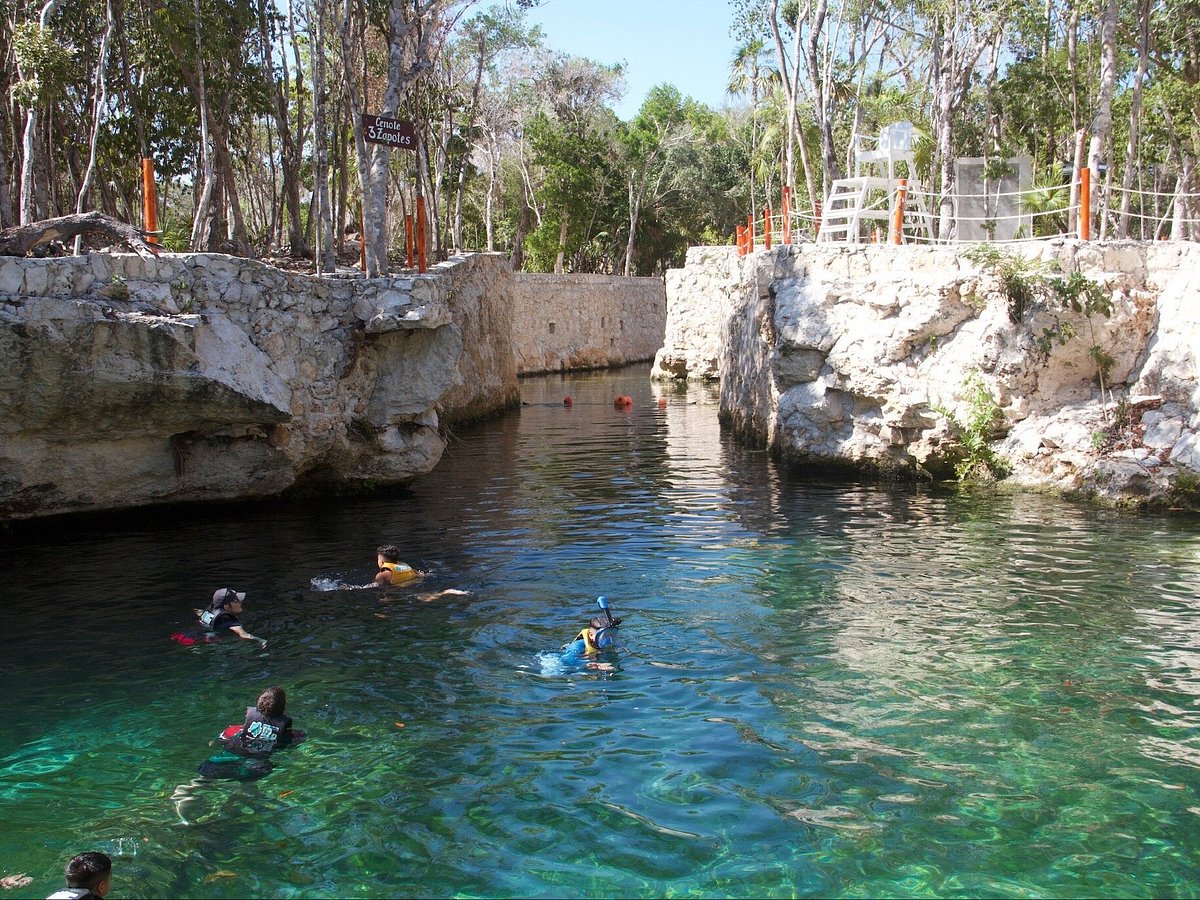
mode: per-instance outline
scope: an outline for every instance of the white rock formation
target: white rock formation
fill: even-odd
[[[1136,503],[1171,496],[1181,473],[1200,473],[1200,303],[1200,246],[1184,243],[1088,243],[1060,241],[1022,245],[1005,251],[1051,261],[1061,273],[1079,272],[1098,284],[1114,304],[1113,314],[1085,316],[1049,303],[1038,303],[1014,325],[1001,278],[950,248],[805,245],[739,258],[732,247],[690,250],[686,268],[667,276],[667,341],[655,362],[655,377],[720,378],[722,418],[790,463],[908,472],[946,472],[961,453],[961,432],[951,420],[966,424],[972,412],[968,380],[978,379],[1004,416],[991,449],[1011,468],[1010,483]],[[1097,358],[1106,359],[1105,392],[1100,390]],[[1062,342],[1042,340],[1049,328],[1066,335]]]

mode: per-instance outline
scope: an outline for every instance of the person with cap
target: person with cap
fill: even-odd
[[[222,588],[214,592],[211,602],[206,610],[195,609],[194,612],[203,628],[215,634],[228,631],[241,638],[258,642],[261,647],[266,647],[266,641],[251,634],[242,626],[239,616],[242,611],[246,593],[238,592],[231,588]]]
[[[93,851],[79,854],[72,858],[65,867],[67,887],[49,895],[48,900],[102,900],[110,890],[112,878],[112,865],[110,857],[103,853]]]

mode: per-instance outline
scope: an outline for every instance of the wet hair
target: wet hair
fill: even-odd
[[[598,630],[605,628],[610,627],[608,619],[603,616],[593,616],[589,623],[591,628]],[[618,617],[613,617],[611,627],[616,627],[620,625],[621,619]]]
[[[272,686],[263,691],[257,700],[256,707],[259,712],[268,717],[278,716],[284,713],[286,702],[286,695],[283,688],[276,686]]]
[[[103,853],[93,851],[79,854],[72,858],[65,867],[65,875],[68,886],[74,888],[83,888],[93,891],[111,874],[112,865],[110,857]]]
[[[394,545],[381,545],[377,550],[377,554],[383,558],[386,562],[393,563],[398,563],[400,558],[400,550]]]

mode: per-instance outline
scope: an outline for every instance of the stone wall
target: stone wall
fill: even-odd
[[[551,275],[518,273],[513,278],[513,319],[514,353],[519,375],[577,369],[600,368],[651,360],[662,345],[667,310],[662,278],[631,278],[597,275]]]
[[[667,276],[668,338],[655,363],[655,378],[720,379],[722,419],[790,464],[930,474],[947,473],[963,456],[964,428],[980,405],[970,399],[978,384],[1001,410],[989,443],[1009,483],[1128,502],[1153,502],[1172,497],[1200,471],[1200,246],[1186,243],[1097,243],[1058,241],[1005,246],[1004,252],[1044,261],[1059,273],[1082,273],[1113,303],[1113,314],[1087,317],[1046,300],[1034,303],[1015,322],[1001,277],[952,248],[802,245],[740,258],[732,247],[690,250],[685,270]],[[1100,391],[1098,359],[1106,361],[1105,392]]]
[[[520,402],[512,350],[512,277],[504,258],[490,254],[455,258],[418,277],[373,279],[293,275],[255,262],[212,254],[164,255],[149,261],[133,255],[95,255],[35,261],[0,257],[0,519],[171,502],[265,496],[304,484],[400,482],[432,470],[446,445],[442,424],[485,415]]]

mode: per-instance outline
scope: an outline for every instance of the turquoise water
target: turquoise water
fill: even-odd
[[[651,386],[643,367],[599,375],[525,380],[521,413],[459,433],[436,473],[409,489],[382,496],[75,521],[4,536],[0,645],[4,728],[0,734],[0,874],[34,878],[6,896],[45,897],[72,853],[97,847],[115,855],[115,897],[639,896],[1200,897],[1200,525],[1194,519],[1123,516],[1054,504],[1048,499],[797,481],[720,434],[711,391]],[[214,736],[272,683],[283,685],[307,742],[276,755],[274,772],[259,782],[188,785]],[[226,584],[248,592],[246,627],[270,640],[265,652],[244,641],[184,649],[167,640],[205,597]],[[616,671],[546,669],[541,656],[575,636],[601,593],[625,619]],[[430,575],[419,588],[388,593],[313,590],[313,581],[368,581],[376,545],[388,540]],[[415,592],[450,587],[472,593],[424,603]],[[613,410],[616,393],[634,396],[632,411]],[[182,819],[171,797],[183,785]]]

